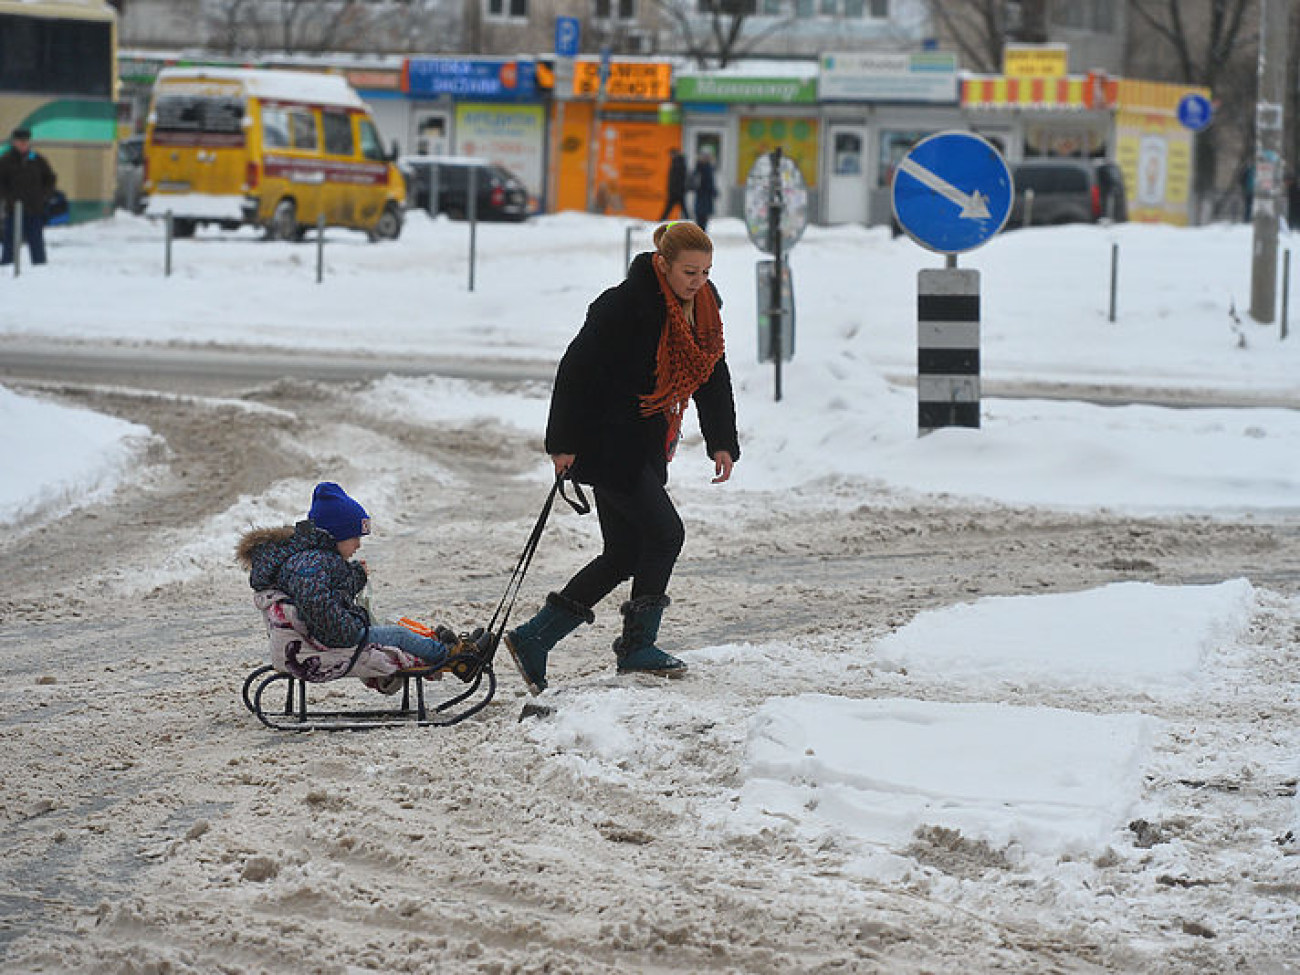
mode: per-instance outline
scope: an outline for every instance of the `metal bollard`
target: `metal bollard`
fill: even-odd
[[[1031,188],[1024,191],[1024,198],[1022,224],[1025,228],[1032,225],[1032,215],[1035,191]]]
[[[20,277],[21,261],[21,252],[23,241],[23,207],[21,201],[15,201],[14,208],[14,222],[12,231],[14,278]]]
[[[165,216],[165,277],[170,277],[172,269],[172,248],[174,236],[174,225],[172,212],[168,210]]]
[[[473,293],[475,284],[477,213],[477,167],[470,166],[468,174],[468,185],[467,216],[470,226],[469,267],[469,275],[468,290]]]
[[[317,219],[317,226],[316,283],[321,283],[323,279],[324,232],[325,226],[325,217],[322,212]]]
[[[632,244],[633,226],[629,225],[625,230],[623,273],[626,274],[627,270],[630,266],[632,255]]]
[[[1291,250],[1287,248],[1284,252],[1282,290],[1282,305],[1280,331],[1280,338],[1284,340],[1288,337],[1289,293],[1291,258]]]
[[[1118,243],[1112,242],[1110,287],[1109,322],[1116,322],[1117,296],[1118,256],[1119,249]]]

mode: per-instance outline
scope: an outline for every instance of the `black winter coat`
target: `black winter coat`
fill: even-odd
[[[687,167],[685,157],[679,153],[673,155],[670,162],[668,185],[668,195],[670,199],[683,199],[687,188]]]
[[[0,157],[0,198],[4,200],[6,214],[12,212],[14,201],[21,201],[25,214],[31,216],[44,214],[46,202],[55,190],[56,178],[53,170],[45,158],[33,150],[23,154],[12,147]]]
[[[585,323],[558,365],[545,440],[548,454],[575,454],[571,475],[580,482],[625,491],[630,490],[648,463],[663,482],[667,480],[666,440],[668,425],[663,413],[641,416],[639,396],[654,391],[656,354],[668,310],[653,268],[651,253],[640,253],[633,261],[625,281],[601,294],[589,307]],[[724,355],[694,397],[708,456],[725,449],[737,461],[740,455],[730,374]]]

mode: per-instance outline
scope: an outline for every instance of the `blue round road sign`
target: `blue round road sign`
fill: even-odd
[[[1203,96],[1195,93],[1189,93],[1180,99],[1177,109],[1177,117],[1183,126],[1193,131],[1200,131],[1206,128],[1212,120],[1213,110],[1211,102]]]
[[[978,247],[1002,229],[1010,213],[1014,196],[1013,179],[1004,159],[991,143],[969,132],[953,131],[935,134],[917,143],[899,163],[893,176],[892,199],[894,214],[902,229],[922,247],[951,255]]]

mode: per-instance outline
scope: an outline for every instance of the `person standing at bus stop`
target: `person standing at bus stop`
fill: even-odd
[[[31,147],[31,131],[26,128],[17,128],[12,132],[9,149],[0,157],[0,196],[4,206],[3,241],[0,265],[13,264],[18,230],[15,220],[15,203],[22,203],[21,229],[22,237],[27,243],[33,264],[46,264],[46,254],[43,234],[46,204],[55,191],[56,176],[48,161]]]

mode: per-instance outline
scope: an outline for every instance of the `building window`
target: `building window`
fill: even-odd
[[[756,15],[758,11],[758,0],[698,0],[698,13],[709,15],[716,13],[728,15]]]
[[[595,4],[594,14],[596,19],[607,21],[616,18],[621,21],[633,21],[637,20],[636,7],[636,0],[594,0]]]
[[[1109,34],[1114,33],[1116,26],[1116,0],[1054,0],[1051,7],[1051,22],[1056,26]]]
[[[527,0],[486,0],[487,5],[486,12],[487,17],[494,19],[528,19],[528,5]]]

